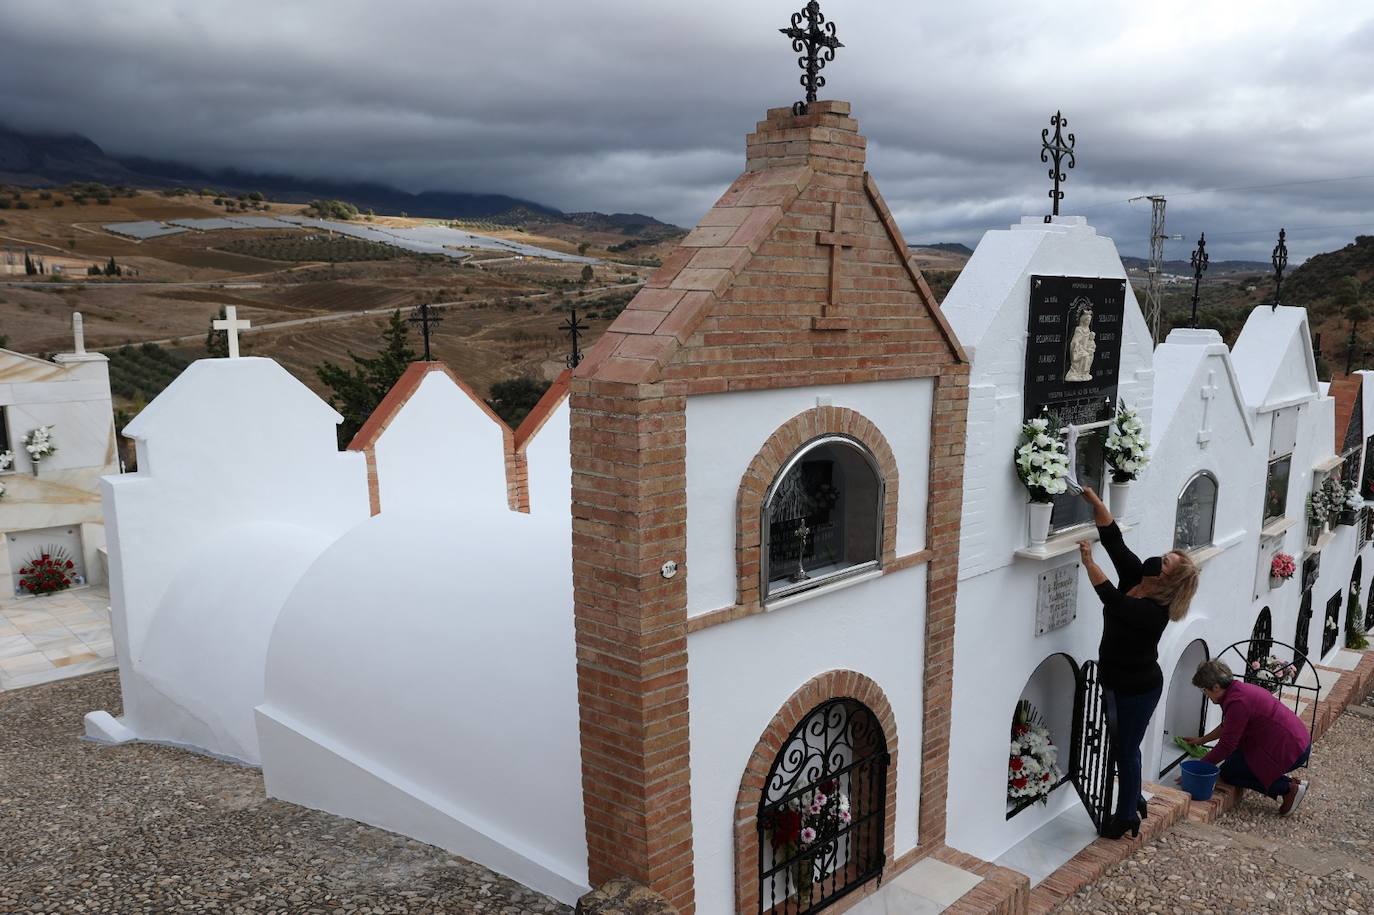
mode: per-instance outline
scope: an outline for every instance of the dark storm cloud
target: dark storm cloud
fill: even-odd
[[[0,77],[9,89],[3,118],[23,127],[81,131],[112,151],[246,168],[389,182],[410,190],[453,189],[510,193],[568,209],[637,210],[686,225],[697,219],[741,168],[743,137],[768,108],[790,103],[798,94],[793,54],[777,30],[794,6],[779,2],[588,0],[576,4],[506,0],[499,3],[217,0],[12,0],[0,6]],[[1124,202],[1142,193],[1168,194],[1172,256],[1183,256],[1203,229],[1214,257],[1266,257],[1279,225],[1287,226],[1295,259],[1374,230],[1374,179],[1295,183],[1374,174],[1373,16],[1342,0],[1111,3],[1064,0],[1052,5],[972,0],[952,4],[836,1],[826,4],[846,45],[829,69],[825,96],[850,99],[870,143],[869,164],[910,240],[976,242],[981,232],[1045,210],[1047,183],[1038,156],[1039,132],[1055,108],[1062,107],[1078,139],[1079,165],[1068,180],[1066,212],[1083,212],[1129,254],[1145,252],[1149,204]]]

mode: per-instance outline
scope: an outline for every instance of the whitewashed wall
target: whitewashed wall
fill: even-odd
[[[31,542],[22,532],[55,528],[72,529],[77,537],[74,560],[87,581],[103,583],[103,568],[95,556],[105,543],[98,477],[118,471],[107,359],[99,354],[60,354],[53,363],[0,349],[0,408],[4,406],[14,464],[0,478],[7,494],[0,501],[0,531],[10,536],[0,537],[0,596],[16,593],[17,572],[33,553]],[[52,425],[57,452],[41,462],[37,475],[23,445],[24,436],[36,427]]]
[[[369,516],[363,455],[337,452],[336,413],[271,359],[198,360],[125,428],[138,446],[139,472],[102,480],[109,539],[113,627],[124,701],[123,723],[135,737],[176,743],[249,762],[258,761],[251,710],[261,700],[265,646],[284,595],[323,547]],[[92,735],[110,734],[105,717],[90,725]]]
[[[301,579],[283,608],[268,650],[265,698],[258,711],[264,773],[268,794],[390,829],[454,851],[570,904],[588,889],[572,607],[569,420],[566,400],[528,446],[532,513],[507,510],[503,475],[495,498],[468,490],[467,480],[450,472],[441,509],[405,498],[399,506],[383,491],[383,511],[330,546]],[[434,467],[452,467],[455,460],[477,462],[474,479],[487,487],[504,460],[501,448],[481,444],[489,416],[453,412],[449,398],[427,396],[410,400],[378,442],[379,477],[384,453],[421,455]]]
[[[948,844],[989,860],[996,857],[1078,799],[1070,786],[1059,789],[1045,806],[1035,805],[1006,820],[1006,749],[1014,709],[1037,668],[1049,656],[1062,652],[1079,664],[1096,657],[1102,626],[1100,602],[1081,571],[1078,583],[1078,617],[1066,627],[1035,637],[1038,577],[1050,569],[1077,562],[1076,550],[1046,562],[1016,557],[1015,551],[1027,545],[1026,491],[1015,475],[1011,459],[1020,429],[1031,275],[1065,275],[1126,279],[1115,245],[1077,217],[1066,217],[1047,225],[1037,218],[1005,230],[988,231],[941,307],[972,360],[956,625],[948,832]],[[1153,377],[1150,339],[1134,295],[1127,291],[1117,397],[1138,410],[1148,432],[1152,423]],[[1150,499],[1137,489],[1126,521],[1137,519]],[[1161,550],[1128,533],[1127,541],[1141,553]],[[1045,688],[1038,682],[1030,685],[1029,695]],[[1067,766],[1068,746],[1061,746],[1061,758]],[[1072,692],[1061,699],[1072,706]]]
[[[694,871],[698,912],[728,912],[734,904],[734,809],[744,768],[765,728],[794,692],[814,676],[835,669],[855,670],[878,683],[893,709],[898,737],[895,852],[899,856],[916,846],[921,763],[926,571],[923,566],[823,589],[768,612],[701,630],[688,639]],[[687,399],[687,517],[689,615],[733,604],[736,598],[735,534],[738,489],[746,468],[773,432],[791,418],[822,403],[859,411],[880,429],[894,452],[900,480],[896,547],[898,556],[924,548],[933,381],[923,380],[698,396]]]

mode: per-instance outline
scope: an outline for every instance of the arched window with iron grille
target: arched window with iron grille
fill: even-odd
[[[873,453],[861,443],[848,435],[830,434],[806,442],[783,466],[768,491],[762,507],[760,593],[764,601],[803,591],[834,580],[878,568],[882,558],[885,482]]]
[[[851,698],[836,698],[817,706],[796,726],[776,755],[764,786],[757,819],[759,834],[759,913],[801,915],[819,911],[882,874],[885,858],[885,811],[889,758],[886,738],[876,715],[865,705]]]
[[[1273,633],[1272,628],[1272,616],[1270,608],[1266,606],[1260,612],[1253,627],[1247,651],[1247,665],[1245,675],[1246,680],[1252,680],[1255,670],[1254,666],[1257,661],[1262,665],[1266,658],[1272,654]]]
[[[1298,615],[1294,639],[1294,646],[1303,657],[1293,660],[1300,670],[1308,653],[1312,615],[1312,593],[1309,589],[1303,593]]]
[[[1213,545],[1215,518],[1219,488],[1218,483],[1214,475],[1207,471],[1200,471],[1191,478],[1185,486],[1176,504],[1174,549],[1189,551]]]
[[[1336,645],[1340,629],[1339,621],[1340,615],[1340,609],[1343,602],[1343,592],[1337,592],[1328,601],[1323,627],[1321,656],[1325,657]]]

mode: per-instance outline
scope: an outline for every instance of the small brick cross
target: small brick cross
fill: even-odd
[[[823,318],[816,322],[816,329],[843,329],[848,320],[839,314],[842,255],[843,248],[851,248],[861,243],[861,235],[843,232],[843,209],[841,204],[837,202],[833,206],[832,231],[817,231],[816,236],[817,245],[830,247],[830,271],[828,296]]]

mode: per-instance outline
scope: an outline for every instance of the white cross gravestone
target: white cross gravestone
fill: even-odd
[[[236,306],[229,305],[225,309],[225,319],[215,319],[212,323],[213,329],[226,331],[229,358],[239,358],[238,333],[240,329],[248,329],[252,323],[246,319],[238,320],[236,316]]]
[[[1215,371],[1209,371],[1207,383],[1201,389],[1201,396],[1203,400],[1204,409],[1201,428],[1198,433],[1198,442],[1204,447],[1208,444],[1212,436],[1209,419],[1210,409],[1210,404],[1217,395],[1219,389],[1215,381]]]

